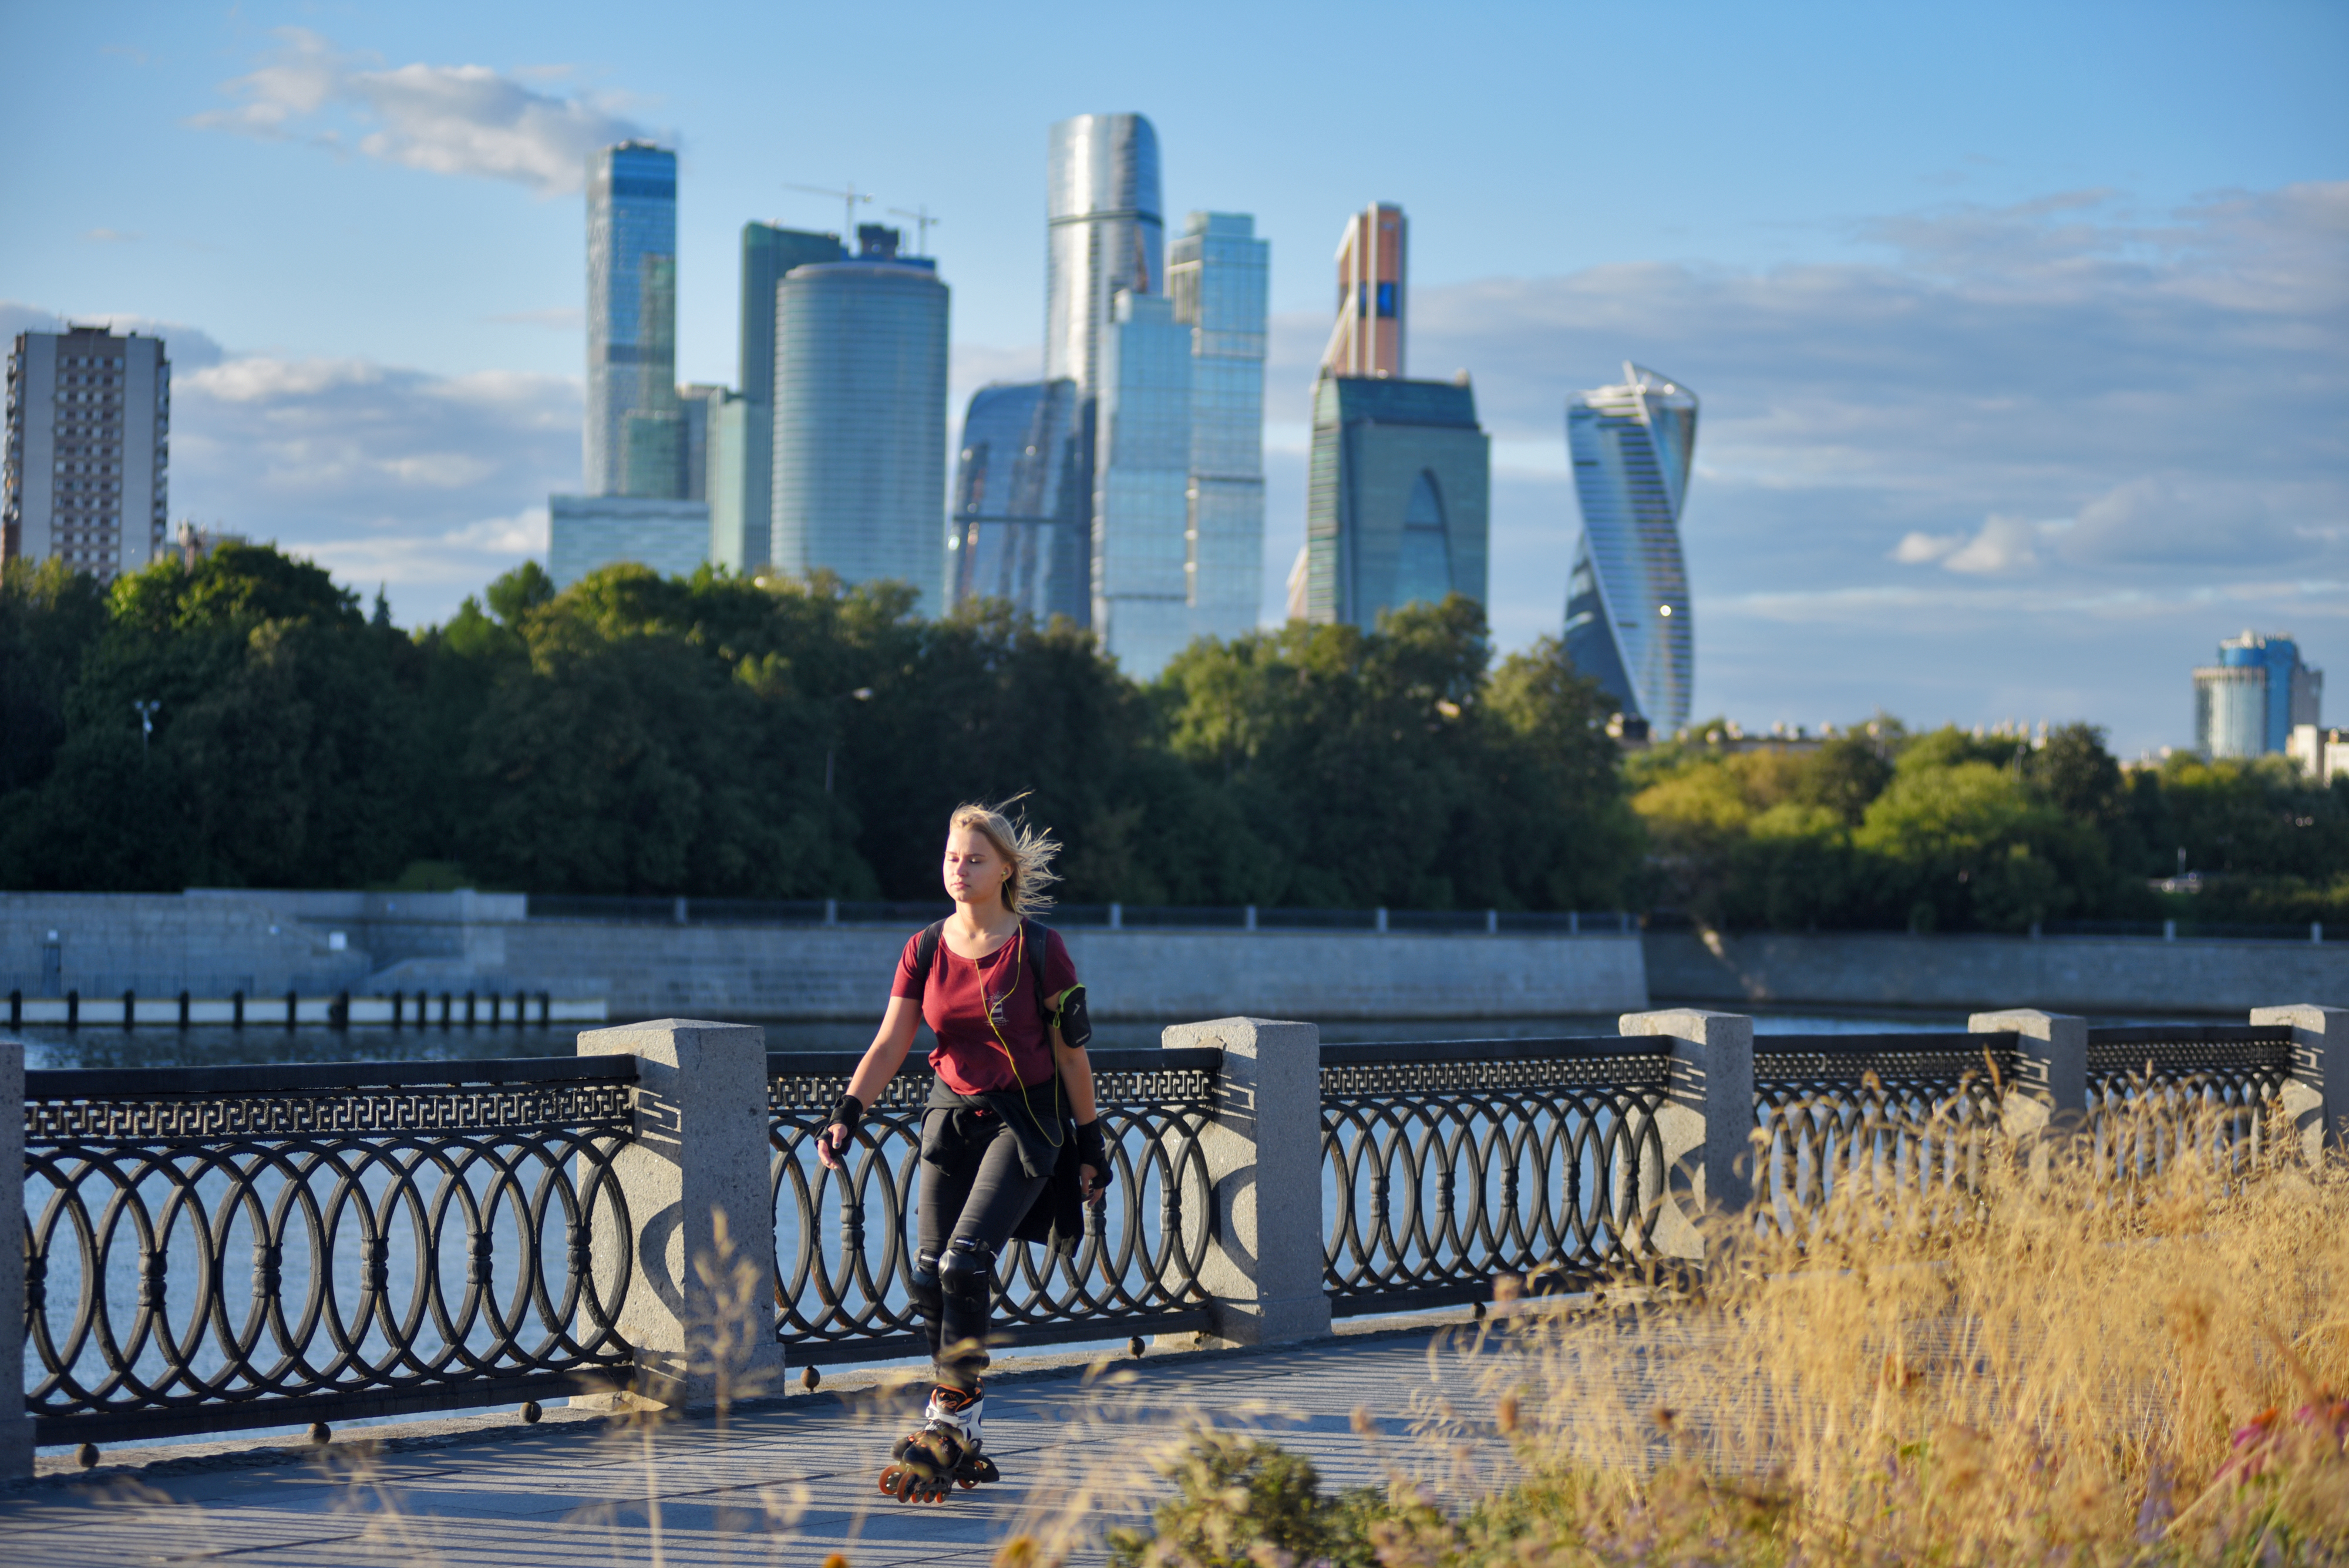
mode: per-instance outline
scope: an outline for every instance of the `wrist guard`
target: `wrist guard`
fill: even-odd
[[[1105,1190],[1114,1177],[1101,1119],[1097,1118],[1076,1128],[1077,1151],[1081,1163],[1092,1167],[1095,1172],[1097,1187]]]
[[[835,1124],[843,1126],[852,1139],[859,1128],[865,1107],[853,1096],[843,1093],[826,1119],[824,1126],[826,1129]]]

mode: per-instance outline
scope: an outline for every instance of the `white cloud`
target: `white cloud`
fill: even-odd
[[[136,243],[143,237],[140,234],[103,227],[87,230],[82,237],[88,242],[102,244],[126,244]]]
[[[437,173],[480,176],[519,182],[547,196],[581,189],[587,159],[597,149],[646,132],[623,112],[627,102],[614,95],[556,96],[527,84],[562,75],[561,67],[502,72],[484,66],[411,64],[386,69],[374,56],[340,52],[322,35],[288,27],[255,69],[222,86],[236,106],[193,116],[191,125],[273,140],[301,138],[329,149]]]

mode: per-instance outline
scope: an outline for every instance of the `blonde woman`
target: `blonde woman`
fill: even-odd
[[[823,1165],[838,1171],[863,1116],[902,1066],[921,1023],[927,1023],[937,1043],[928,1057],[936,1075],[923,1121],[916,1251],[909,1294],[929,1334],[935,1382],[920,1428],[896,1443],[880,1488],[904,1501],[940,1502],[953,1488],[999,1479],[982,1449],[983,1377],[995,1260],[1016,1232],[1038,1240],[1049,1221],[1068,1234],[1079,1219],[1078,1204],[1097,1201],[1112,1174],[1095,1106],[1083,990],[1061,937],[1027,918],[1045,906],[1057,842],[999,808],[965,804],[951,814],[941,871],[956,913],[907,940],[881,1026],[816,1143]],[[1045,1200],[1058,1176],[1061,1203]]]

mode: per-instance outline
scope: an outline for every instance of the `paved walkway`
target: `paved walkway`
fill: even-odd
[[[1023,1531],[1076,1547],[1073,1561],[1098,1561],[1108,1526],[1139,1521],[1166,1489],[1147,1463],[1191,1421],[1258,1429],[1314,1459],[1330,1488],[1379,1482],[1418,1445],[1397,1441],[1448,1398],[1472,1417],[1483,1409],[1476,1360],[1424,1327],[1276,1352],[1153,1355],[1141,1360],[1014,1364],[989,1385],[988,1442],[1007,1480],[920,1509],[880,1497],[874,1476],[918,1409],[913,1395],[869,1374],[732,1416],[647,1425],[554,1409],[535,1428],[509,1417],[417,1428],[347,1434],[323,1450],[234,1449],[43,1479],[0,1496],[0,1563],[98,1565],[227,1562],[290,1568],[299,1565],[560,1565],[816,1564],[836,1551],[856,1567],[988,1561],[996,1544]]]

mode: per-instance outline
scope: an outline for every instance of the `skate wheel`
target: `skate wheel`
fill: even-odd
[[[883,1469],[878,1480],[878,1489],[883,1494],[894,1497],[901,1496],[905,1485],[907,1472],[904,1467],[893,1463]]]
[[[956,1480],[957,1486],[963,1490],[973,1490],[979,1484],[978,1479],[973,1476],[957,1476]]]

